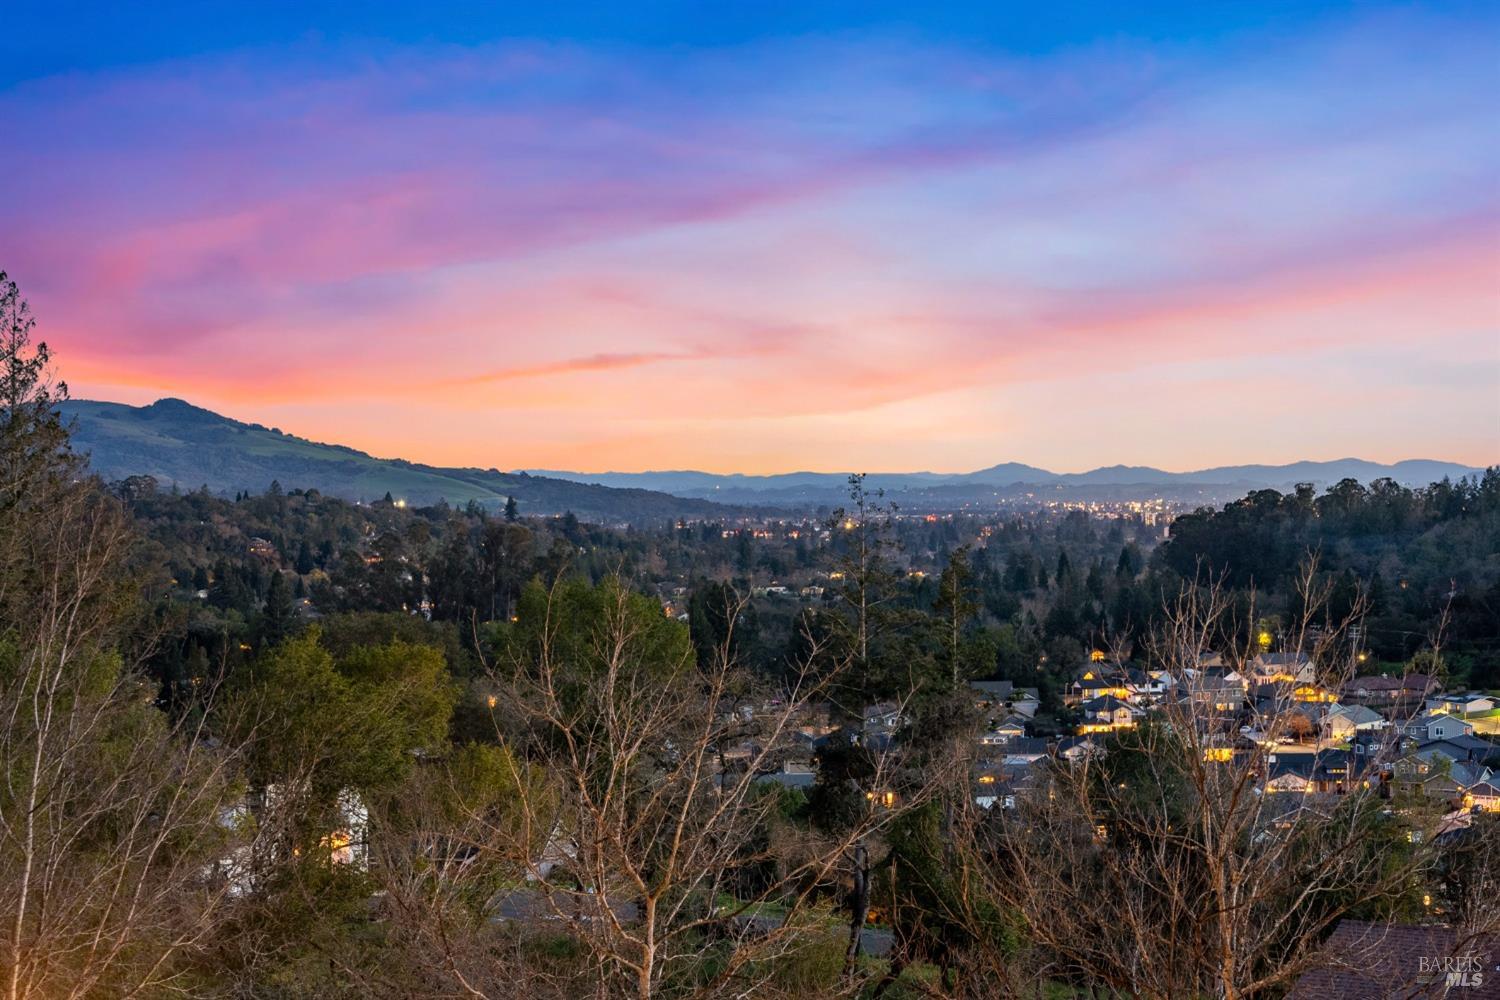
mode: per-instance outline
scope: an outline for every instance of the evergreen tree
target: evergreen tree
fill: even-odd
[[[737,545],[737,565],[741,574],[748,577],[754,566],[754,554],[752,545],[751,532],[747,529],[743,529],[738,532]]]
[[[504,514],[506,521],[514,523],[518,518],[518,504],[513,496],[508,496],[506,502],[504,510]]]
[[[276,571],[271,577],[259,623],[259,632],[262,648],[278,645],[296,632],[299,624],[297,613],[292,593],[283,573]]]
[[[740,608],[738,596],[730,585],[717,581],[710,581],[694,590],[689,600],[689,629],[699,665],[708,670],[726,650],[731,660],[737,659],[745,644],[745,637],[735,617]]]
[[[20,297],[18,286],[0,270],[0,507],[8,514],[25,501],[30,486],[44,479],[61,480],[76,475],[82,461],[70,451],[68,432],[56,408],[69,397],[66,383],[52,380],[48,347],[43,341],[31,346],[31,332],[35,326],[28,303]]]
[[[1104,580],[1100,563],[1094,562],[1090,566],[1085,582],[1085,587],[1089,594],[1096,600],[1102,600],[1104,596]]]
[[[966,630],[980,608],[973,594],[973,573],[969,561],[969,549],[964,545],[952,553],[939,581],[937,598],[934,605],[943,656],[946,661],[951,685],[956,688],[973,667],[987,665],[982,662],[975,664],[966,663]]]

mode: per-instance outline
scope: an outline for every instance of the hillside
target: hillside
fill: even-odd
[[[213,493],[262,492],[275,479],[286,489],[307,488],[352,500],[375,500],[388,494],[416,505],[445,501],[455,506],[475,502],[495,508],[513,496],[524,513],[547,515],[571,511],[584,520],[604,522],[641,522],[686,517],[720,516],[733,512],[709,501],[677,497],[645,489],[623,489],[492,470],[435,467],[394,459],[380,459],[348,447],[314,442],[260,425],[238,421],[170,397],[140,408],[118,403],[76,400],[63,404],[62,411],[74,424],[74,447],[89,456],[91,468],[108,481],[148,474],[163,484],[191,490],[205,485]]]

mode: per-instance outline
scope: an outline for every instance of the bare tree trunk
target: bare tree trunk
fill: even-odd
[[[851,902],[850,932],[845,961],[845,976],[851,974],[855,964],[862,951],[862,935],[867,920],[869,904],[869,878],[868,847],[861,841],[855,845],[852,853],[853,883]]]

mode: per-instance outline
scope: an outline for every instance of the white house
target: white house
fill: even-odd
[[[1366,706],[1333,704],[1320,721],[1320,726],[1324,739],[1338,741],[1349,739],[1355,732],[1380,730],[1389,724],[1384,717]]]
[[[1500,699],[1477,692],[1471,692],[1466,694],[1447,694],[1428,699],[1425,705],[1426,710],[1430,712],[1444,712],[1456,715],[1470,715],[1489,712],[1500,706]]]
[[[1026,719],[1016,716],[1011,716],[996,723],[980,736],[978,742],[985,746],[1003,746],[1026,736]]]

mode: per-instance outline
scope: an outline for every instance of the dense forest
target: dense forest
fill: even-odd
[[[1073,511],[1048,518],[902,517],[870,499],[868,514],[892,571],[882,581],[882,616],[889,619],[874,658],[898,657],[904,674],[941,672],[932,619],[945,579],[960,578],[972,600],[965,617],[965,677],[1023,680],[1053,692],[1093,650],[1132,649],[1159,626],[1166,599],[1190,580],[1219,579],[1257,609],[1253,629],[1277,631],[1296,614],[1295,586],[1310,557],[1332,588],[1331,619],[1363,602],[1361,645],[1373,672],[1399,670],[1441,630],[1453,683],[1485,689],[1500,684],[1500,477],[1493,469],[1482,479],[1411,490],[1386,481],[1338,484],[1323,494],[1259,492],[1222,508],[1179,516],[1162,545],[1144,525]],[[815,599],[756,596],[746,608],[738,640],[749,665],[771,675],[800,647],[804,628],[842,603],[833,580],[851,555],[844,517],[752,523],[711,520],[626,529],[588,525],[571,516],[541,519],[490,513],[479,504],[412,508],[388,500],[362,506],[310,491],[267,490],[231,500],[163,489],[144,476],[114,484],[144,538],[136,558],[151,573],[160,620],[173,622],[173,635],[151,658],[152,669],[168,690],[204,677],[211,662],[231,670],[312,617],[343,612],[411,613],[431,622],[465,663],[472,663],[482,624],[508,619],[526,583],[576,575],[596,583],[615,575],[681,611],[698,610],[725,585],[747,595],[782,580],[807,580],[820,590]],[[871,698],[890,694],[871,681]]]

